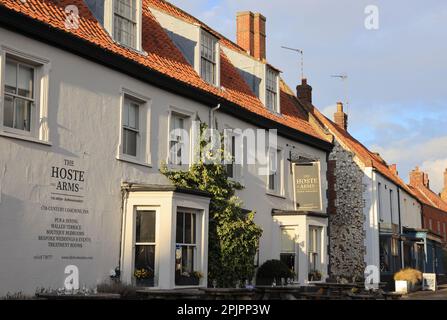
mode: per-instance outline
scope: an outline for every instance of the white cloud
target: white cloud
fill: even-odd
[[[373,150],[379,152],[384,159],[390,164],[397,163],[399,172],[401,177],[408,181],[409,172],[417,166],[419,166],[430,175],[432,190],[438,193],[441,191],[443,182],[442,181],[443,172],[447,167],[447,136],[442,137],[437,137],[421,143],[415,143],[413,144],[409,141],[394,142],[391,146],[379,146],[375,145],[370,148]]]
[[[447,158],[441,159],[430,161],[426,161],[422,163],[421,168],[423,171],[428,173],[429,175],[431,189],[438,193],[441,192],[444,186],[444,173],[447,166]]]

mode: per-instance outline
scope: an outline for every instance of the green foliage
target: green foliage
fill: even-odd
[[[164,164],[161,170],[176,186],[210,192],[212,196],[210,204],[209,239],[208,261],[209,283],[216,279],[218,287],[233,287],[237,281],[250,280],[254,277],[254,261],[262,231],[254,222],[254,212],[247,214],[243,212],[241,202],[234,192],[243,188],[240,184],[229,179],[224,165],[220,163],[210,163],[207,161],[193,164],[188,171],[170,170]],[[200,146],[202,152],[207,142],[202,138]],[[208,153],[207,160],[220,155]],[[224,158],[224,149],[216,151]],[[207,126],[201,124],[201,132],[203,133]]]
[[[294,276],[292,271],[288,267],[286,264],[279,260],[269,260],[262,264],[257,273],[256,284],[259,285],[271,285],[275,278],[278,283],[281,278],[288,279],[286,278],[291,278]]]

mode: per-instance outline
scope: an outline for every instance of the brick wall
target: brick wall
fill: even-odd
[[[428,229],[441,236],[442,236],[443,240],[447,242],[447,213],[441,210],[424,204],[422,209],[423,215],[423,228]],[[438,229],[438,225],[440,228],[440,230]],[[439,221],[439,225],[438,224]]]

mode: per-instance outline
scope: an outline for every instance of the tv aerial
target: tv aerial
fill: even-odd
[[[301,57],[301,65],[300,63],[301,71],[301,80],[304,79],[304,54],[303,50],[295,48],[285,47],[287,46],[281,46],[281,48],[298,53]]]

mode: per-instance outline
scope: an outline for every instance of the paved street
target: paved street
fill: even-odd
[[[437,289],[439,289],[437,292],[423,291],[416,292],[402,298],[402,300],[447,300],[447,285],[442,285]]]

